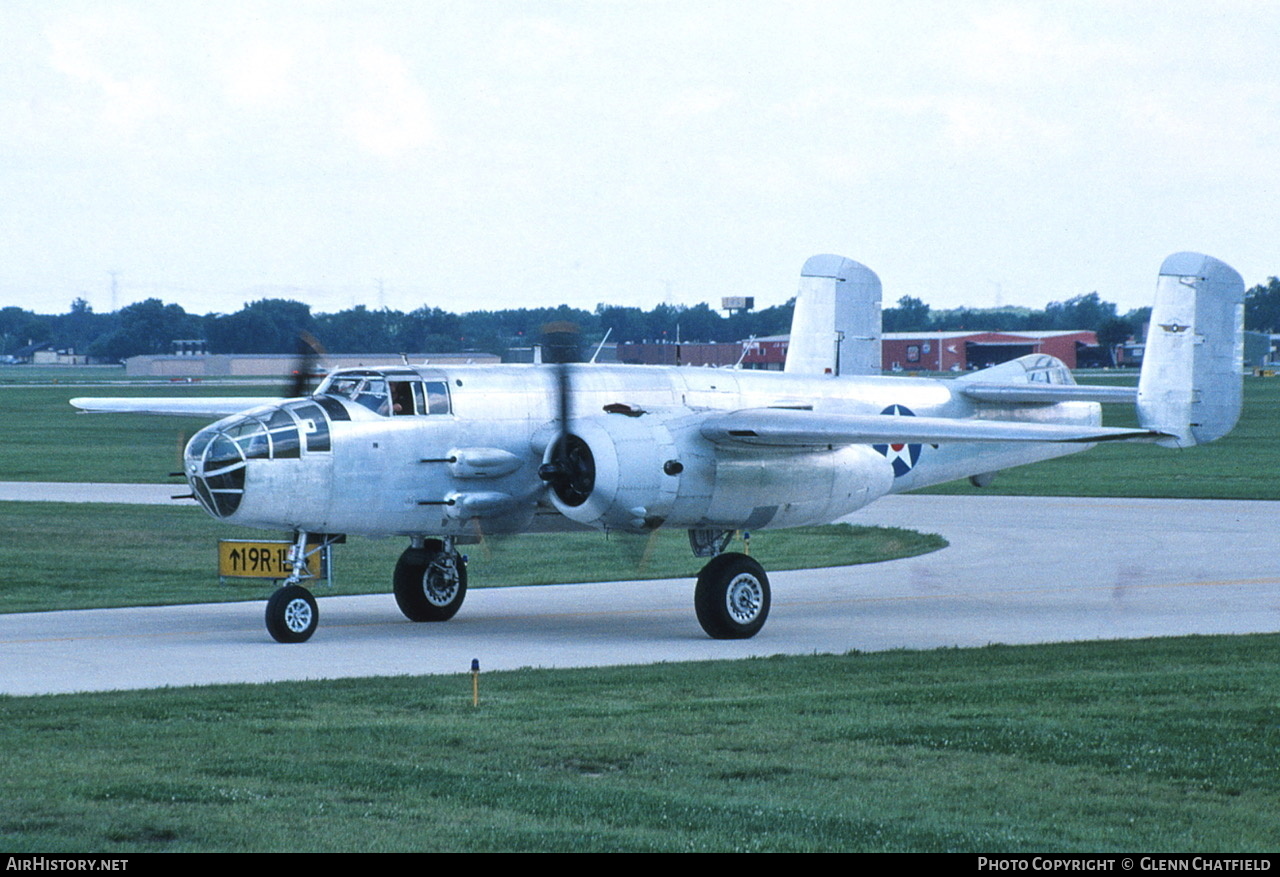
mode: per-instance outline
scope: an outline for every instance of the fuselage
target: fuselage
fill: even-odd
[[[208,512],[230,522],[268,529],[350,534],[466,537],[484,533],[582,529],[547,501],[547,485],[538,470],[560,429],[556,371],[543,365],[487,365],[437,369],[430,366],[340,370],[329,377],[314,397],[259,408],[218,421],[194,436],[186,451],[186,475]],[[702,412],[763,408],[810,408],[817,412],[1098,425],[1101,407],[1091,402],[1021,405],[977,403],[961,394],[957,380],[903,377],[819,377],[745,370],[606,365],[570,365],[569,423],[666,416],[673,421]],[[793,526],[843,514],[882,495],[1039,461],[1088,448],[1083,444],[975,442],[940,445],[897,443],[778,456],[775,470],[768,455],[745,458],[697,446],[703,439],[685,432],[669,455],[705,458],[711,467],[739,466],[738,482],[756,478],[762,495],[774,484],[827,484],[816,473],[851,463],[867,472],[868,490],[840,503],[796,504],[792,514],[775,513],[753,526]],[[732,526],[733,516],[717,511],[707,526]],[[663,518],[650,518],[644,526],[663,526]]]

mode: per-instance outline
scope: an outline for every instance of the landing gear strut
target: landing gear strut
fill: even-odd
[[[467,581],[466,559],[458,553],[451,538],[423,540],[421,547],[410,547],[403,552],[396,566],[393,579],[396,602],[404,615],[414,622],[445,621],[453,617],[461,606],[465,597]]]
[[[717,639],[745,639],[754,636],[764,625],[770,608],[771,596],[768,578],[760,564],[747,555],[731,552],[718,555],[704,566],[698,577],[695,592],[695,611],[700,624],[708,635]]]
[[[269,633],[278,643],[299,643],[307,641],[316,630],[318,623],[318,609],[316,601],[308,589],[298,584],[302,579],[313,577],[308,567],[306,553],[308,534],[300,531],[290,551],[291,573],[280,588],[276,590],[268,600],[265,615],[266,626]]]

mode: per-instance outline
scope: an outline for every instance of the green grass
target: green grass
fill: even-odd
[[[472,708],[467,675],[280,684],[0,699],[0,847],[11,853],[280,850],[297,851],[1135,851],[1271,851],[1280,835],[1280,777],[1274,761],[1280,742],[1280,637],[1271,635],[782,658],[566,671],[523,671],[482,675],[480,708]]]
[[[18,366],[0,365],[0,387],[7,385],[22,385],[56,383],[63,384],[102,383],[118,382],[126,379],[124,366],[47,366],[25,365]]]
[[[5,502],[0,504],[0,612],[227,601],[265,598],[275,586],[268,580],[233,579],[218,584],[216,542],[220,538],[288,538],[284,535],[217,524],[196,507]],[[472,558],[468,584],[478,587],[694,576],[702,562],[691,555],[684,532],[660,531],[654,539],[603,536],[595,533],[506,537],[463,548]],[[901,529],[833,525],[763,532],[753,537],[750,551],[772,570],[865,563],[921,554],[946,546],[943,538]],[[398,539],[353,539],[334,548],[335,587],[317,586],[320,595],[388,592],[395,560],[408,542]]]

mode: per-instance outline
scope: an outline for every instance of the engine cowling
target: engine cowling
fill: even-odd
[[[559,512],[578,523],[604,529],[646,531],[661,527],[735,529],[797,526],[828,522],[849,513],[886,494],[894,482],[891,464],[869,446],[805,449],[716,446],[699,434],[700,415],[682,412],[667,414],[648,412],[573,419],[566,434],[546,448],[542,475],[551,487],[549,497]]]

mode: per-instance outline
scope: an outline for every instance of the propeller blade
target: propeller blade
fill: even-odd
[[[555,367],[555,389],[556,433],[548,460],[539,470],[539,475],[566,504],[577,506],[586,501],[594,485],[595,475],[594,461],[590,449],[584,441],[568,432],[572,414],[572,363],[581,362],[580,349],[581,335],[578,325],[559,320],[542,326],[542,361]]]
[[[327,352],[319,340],[307,330],[299,330],[297,352],[292,373],[292,380],[287,395],[288,399],[311,395],[311,379],[316,367],[319,357]]]
[[[563,436],[571,415],[570,409],[571,397],[571,374],[569,365],[580,361],[580,329],[575,323],[564,321],[557,321],[542,326],[542,361],[556,366],[557,421],[558,433]]]

